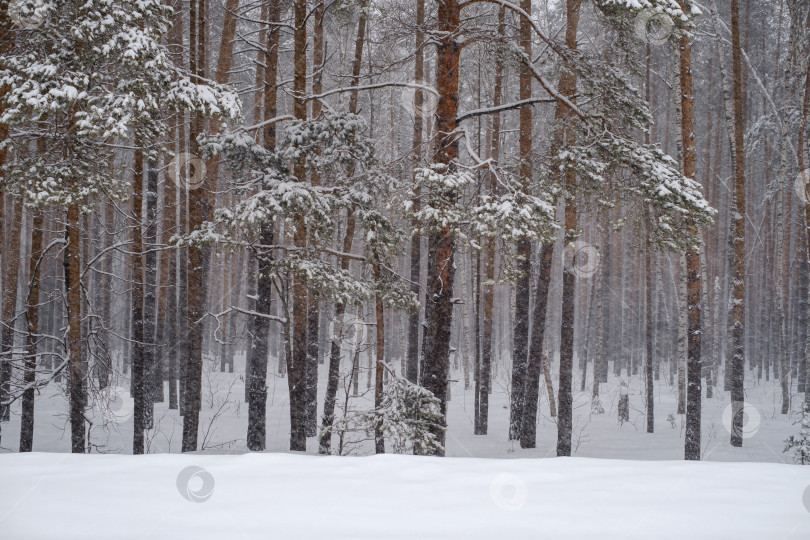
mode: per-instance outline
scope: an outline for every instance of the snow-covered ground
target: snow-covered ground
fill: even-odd
[[[575,391],[573,455],[577,457],[654,460],[683,460],[684,415],[677,415],[676,390],[665,381],[656,381],[655,434],[646,434],[642,379],[636,376],[630,380],[630,422],[620,425],[617,420],[618,379],[611,374],[609,383],[601,385],[604,414],[592,414],[590,403],[590,378],[585,392]],[[794,410],[791,415],[780,415],[781,391],[778,381],[758,383],[750,377],[746,382],[746,413],[744,448],[732,448],[729,443],[730,435],[724,424],[730,420],[729,393],[715,392],[715,398],[703,400],[703,428],[702,443],[704,460],[791,463],[791,456],[783,452],[785,438],[799,433],[799,426],[794,424],[803,395],[794,393]],[[459,369],[452,372],[453,386],[448,411],[447,455],[461,457],[533,458],[554,456],[556,451],[556,425],[550,415],[544,387],[540,397],[536,449],[526,450],[507,439],[508,410],[507,371],[502,369],[495,376],[490,404],[489,433],[485,436],[473,435],[473,390],[464,388],[463,374]],[[203,409],[201,413],[200,446],[205,453],[246,453],[247,407],[244,403],[244,355],[235,359],[235,374],[218,372],[218,360],[208,361],[203,378]],[[34,451],[70,452],[70,438],[64,385],[51,384],[36,400]],[[124,412],[120,418],[108,414],[106,419],[97,406],[87,412],[94,422],[90,432],[93,451],[103,453],[132,453],[132,417]],[[289,449],[289,407],[286,378],[268,375],[267,451],[284,452]],[[155,429],[147,433],[147,453],[180,452],[182,419],[176,410],[169,410],[165,402],[155,406]],[[11,422],[2,425],[2,452],[16,452],[18,448],[21,406],[18,402],[13,405]],[[349,400],[352,407],[369,408],[371,395],[366,389],[368,379],[364,371],[360,378],[360,392],[366,395]],[[373,443],[367,442],[349,449],[354,455],[374,454]],[[326,384],[326,368],[321,365],[318,401],[321,407]],[[309,452],[317,453],[317,439],[309,440]],[[342,388],[337,401],[343,404]]]
[[[18,540],[113,538],[117,540],[155,538],[233,539],[302,538],[466,538],[708,539],[805,540],[810,537],[810,467],[777,464],[626,461],[570,458],[502,460],[432,458],[388,455],[356,458],[324,457],[284,454],[107,456],[36,453],[0,455],[0,538]]]

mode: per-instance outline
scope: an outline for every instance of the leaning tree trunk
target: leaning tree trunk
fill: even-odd
[[[326,392],[324,398],[324,403],[321,432],[319,439],[319,454],[329,454],[331,449],[332,428],[334,421],[334,413],[340,374],[340,364],[342,353],[341,340],[336,336],[332,336]],[[366,12],[362,9],[358,22],[352,71],[351,87],[356,88],[359,84],[360,74],[365,40]],[[343,253],[351,254],[355,230],[355,216],[352,208],[348,208],[345,234],[343,240]],[[346,317],[347,305],[340,303],[336,303],[333,322],[343,328]],[[350,95],[349,110],[350,114],[357,114],[359,92],[355,91]],[[347,256],[340,259],[341,270],[350,271],[350,260]],[[352,380],[357,381],[357,373],[353,372]]]

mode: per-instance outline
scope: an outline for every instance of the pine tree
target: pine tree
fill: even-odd
[[[41,4],[42,23],[37,27],[19,31],[15,49],[5,57],[0,78],[8,90],[4,97],[5,108],[0,123],[8,124],[12,136],[2,142],[3,149],[15,151],[15,160],[4,165],[4,190],[37,206],[57,206],[67,209],[66,285],[68,294],[69,330],[70,417],[73,452],[85,451],[85,401],[81,322],[83,304],[80,259],[80,215],[91,212],[90,199],[105,194],[125,201],[129,187],[113,175],[108,166],[114,148],[123,141],[132,140],[153,159],[166,128],[165,114],[188,108],[206,114],[238,119],[241,112],[235,95],[218,86],[193,83],[172,65],[161,39],[169,27],[172,10],[158,0],[127,0],[89,4],[78,1],[43,0]],[[44,141],[41,152],[27,153],[29,143]]]
[[[802,410],[801,418],[795,423],[802,425],[798,436],[792,435],[784,441],[786,444],[784,452],[793,451],[793,461],[802,465],[810,465],[810,407],[805,406]]]

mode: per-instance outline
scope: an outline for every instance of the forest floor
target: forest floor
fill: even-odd
[[[610,373],[609,382],[601,385],[602,414],[592,413],[590,377],[584,392],[575,383],[573,423],[573,456],[620,459],[659,460],[683,460],[685,415],[677,414],[677,390],[664,380],[655,382],[655,434],[646,433],[642,376],[630,377],[630,421],[620,424],[617,419],[619,379]],[[791,463],[791,456],[783,452],[785,438],[799,433],[798,412],[803,396],[794,392],[791,415],[780,415],[781,391],[778,381],[756,382],[749,371],[746,383],[746,413],[743,448],[730,447],[728,430],[731,414],[728,392],[715,392],[715,398],[702,400],[702,456],[704,460]],[[521,449],[518,443],[507,439],[508,411],[508,372],[495,373],[490,405],[488,436],[473,435],[474,392],[472,388],[465,389],[463,371],[456,369],[450,374],[453,380],[448,412],[447,455],[458,457],[517,458],[553,457],[556,452],[556,423],[551,417],[544,385],[541,391],[537,432],[537,449]],[[247,406],[244,402],[244,355],[235,358],[235,374],[220,372],[216,362],[206,362],[203,378],[200,447],[204,453],[246,453]],[[70,452],[70,436],[64,383],[53,383],[36,398],[34,451]],[[101,453],[131,453],[132,441],[131,400],[118,414],[96,400],[87,415],[94,421],[90,431],[93,451]],[[284,453],[289,447],[289,404],[286,379],[273,374],[268,375],[267,426],[267,451]],[[155,428],[147,432],[147,453],[180,452],[182,418],[164,402],[155,404]],[[3,424],[0,452],[17,452],[20,424],[20,401],[12,406],[11,421]],[[349,399],[349,409],[371,408],[373,383],[364,369],[359,380],[360,395]],[[363,455],[373,454],[373,441],[364,440],[364,433],[346,437],[357,442],[344,445],[344,454]],[[326,385],[326,367],[321,365],[318,403],[321,408]],[[317,454],[317,438],[308,439],[308,452]],[[338,408],[345,402],[345,388],[340,388],[338,396]],[[126,399],[126,381],[119,381]],[[333,449],[339,446],[335,435]]]
[[[427,458],[410,456],[322,457],[278,453],[233,455],[169,454],[139,456],[38,453],[0,455],[0,537],[14,540],[112,538],[117,540],[153,538],[237,539],[270,538],[383,538],[422,539],[565,538],[797,540],[810,538],[810,467],[776,464],[606,460],[583,458],[522,459],[512,460]]]

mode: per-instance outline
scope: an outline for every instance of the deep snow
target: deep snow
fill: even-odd
[[[478,459],[450,459],[387,455],[357,458],[323,457],[285,454],[108,456],[33,453],[0,455],[0,538],[12,540],[114,538],[118,540],[153,538],[235,539],[300,538],[476,538],[701,539],[810,539],[810,468],[779,464],[623,461],[576,458],[500,460]]]

